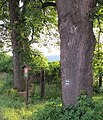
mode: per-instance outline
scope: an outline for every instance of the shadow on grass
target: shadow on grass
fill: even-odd
[[[100,93],[99,93],[93,96],[93,100],[94,100],[101,103],[102,101],[103,103],[103,92],[102,92]]]

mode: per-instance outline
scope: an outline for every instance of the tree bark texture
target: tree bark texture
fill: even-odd
[[[95,37],[94,37],[92,21],[90,17],[90,13],[93,11],[94,5],[94,0],[57,0],[57,4],[58,18],[58,25],[60,34],[61,44],[61,64],[62,84],[62,96],[63,104],[66,105],[71,105],[76,103],[77,101],[77,97],[81,95],[83,93],[87,94],[90,98],[92,95],[92,83],[93,79],[92,74],[92,61],[93,53],[95,45]]]
[[[21,80],[21,75],[20,60],[20,55],[19,51],[20,49],[19,38],[18,40],[20,33],[20,31],[18,29],[19,24],[18,26],[19,21],[18,23],[19,19],[19,0],[9,0],[9,7],[10,13],[10,17],[11,31],[12,31],[11,34],[12,47],[13,51],[13,65],[14,79],[14,87],[18,89],[19,91],[23,91],[24,87],[24,83],[22,78]]]

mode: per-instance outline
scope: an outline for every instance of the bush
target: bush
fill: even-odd
[[[98,103],[97,103],[90,99],[85,96],[81,96],[78,101],[76,105],[74,106],[70,106],[63,108],[60,103],[61,102],[56,101],[50,102],[45,106],[45,108],[37,112],[37,114],[33,114],[33,116],[31,116],[32,120],[34,120],[33,117],[35,116],[37,117],[35,117],[36,119],[37,120],[102,120],[102,115],[103,113],[99,111],[103,111],[101,109],[103,108],[103,104],[101,105]]]
[[[7,91],[11,91],[10,90],[13,86],[12,75],[6,73],[2,73],[0,76],[3,76],[3,78],[0,77],[0,94],[7,94],[9,92]]]
[[[102,86],[100,89],[99,85],[99,81],[95,81],[93,84],[93,93],[96,94],[94,93],[98,93],[102,92]]]
[[[45,89],[45,98],[49,99],[54,98],[56,99],[57,97],[61,97],[61,91],[60,87],[59,87],[55,84],[49,84],[51,85],[46,84]]]
[[[58,84],[60,87],[61,83],[61,79],[60,68],[60,63],[58,62],[50,62],[49,64],[49,68],[50,69],[46,70],[46,76],[45,74],[46,79],[46,83],[47,82],[50,84]]]
[[[48,85],[47,83],[45,86],[45,91],[44,98],[47,99],[56,99],[56,98],[61,96],[61,89],[54,84]],[[40,100],[41,99],[40,92],[40,85],[32,84],[32,85],[29,90],[30,94],[31,101],[33,104],[34,98],[36,100]],[[32,100],[33,100],[33,101],[32,102]]]
[[[33,84],[32,85],[29,90],[30,100],[31,104],[32,103],[36,102],[33,100],[40,100],[41,99],[40,94],[40,86]]]
[[[12,58],[12,57],[6,54],[2,53],[0,53],[0,72],[7,72],[7,73],[11,71],[12,71],[12,65],[13,67],[12,63],[13,65]]]

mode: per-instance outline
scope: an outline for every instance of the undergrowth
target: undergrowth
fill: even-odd
[[[12,76],[6,74],[2,74],[2,76],[0,76],[0,120],[29,120],[29,118],[32,114],[34,111],[34,113],[38,111],[36,110],[42,109],[40,108],[44,107],[46,101],[40,101],[39,99],[39,104],[36,100],[34,103],[35,104],[29,103],[28,108],[28,110],[25,104],[25,98],[20,96],[17,91],[17,89],[16,91],[13,87],[12,80]]]
[[[13,90],[12,77],[10,76],[7,76],[0,78],[0,120],[103,120],[103,107],[102,96],[103,94],[101,92],[101,101],[99,102],[95,101],[90,99],[85,96],[81,96],[78,100],[77,104],[73,106],[62,107],[61,100],[59,97],[55,99],[49,100],[50,99],[43,100],[39,100],[38,98],[38,94],[33,96],[30,99],[29,97],[29,101],[28,110],[26,107],[25,102],[25,98],[19,96],[18,92],[14,89]],[[99,98],[100,96],[100,95],[96,97],[93,98],[96,100],[100,100],[96,98]],[[37,102],[35,97],[37,97]],[[37,92],[35,93],[38,93],[38,89]]]
[[[62,107],[62,105],[57,100],[52,102],[50,102],[41,110],[40,110],[35,114],[30,117],[31,120],[103,120],[103,104],[100,104],[90,99],[85,96],[81,96],[78,100],[77,104],[73,106]],[[32,118],[37,118],[35,119]],[[34,116],[36,117],[33,117]]]

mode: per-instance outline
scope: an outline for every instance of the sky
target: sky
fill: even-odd
[[[57,31],[55,29],[51,29],[50,33],[51,33],[55,34],[56,32],[56,36],[55,38],[52,34],[51,36],[47,35],[40,34],[41,38],[40,39],[44,42],[41,46],[38,46],[38,45],[34,43],[33,45],[32,43],[32,48],[34,49],[38,49],[40,51],[44,54],[44,56],[59,55],[60,55],[60,52],[59,47],[52,45],[57,43],[56,42],[59,40],[59,35]],[[19,2],[19,6],[22,7],[23,3],[22,4],[21,0]],[[7,53],[11,55],[12,55],[12,52]],[[44,29],[44,33],[46,31],[45,27]],[[1,23],[2,23],[1,19],[0,22]],[[46,46],[44,45],[43,44],[46,44]],[[4,48],[7,49],[7,47]],[[29,37],[30,39],[30,36]]]
[[[37,44],[32,44],[32,48],[38,49],[39,51],[43,53],[44,56],[59,55],[60,55],[60,50],[52,46],[51,45],[48,49],[45,45],[45,48],[44,46],[40,47],[39,48]]]

